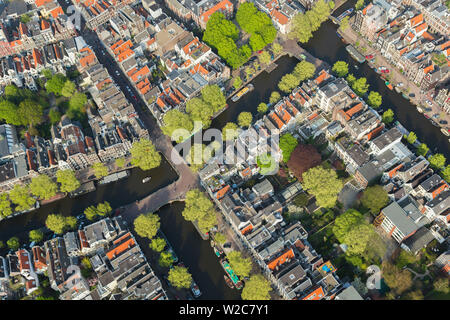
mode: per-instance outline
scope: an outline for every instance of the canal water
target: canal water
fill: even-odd
[[[91,205],[95,205],[101,202],[107,201],[111,204],[112,208],[116,208],[131,203],[148,195],[163,187],[168,185],[178,179],[178,175],[165,158],[163,156],[160,167],[146,171],[136,168],[131,169],[131,173],[129,177],[106,185],[99,185],[95,191],[72,198],[67,197],[58,201],[45,205],[36,210],[8,219],[0,220],[0,240],[6,241],[13,236],[17,236],[22,240],[21,243],[28,243],[28,232],[35,229],[45,226],[45,220],[49,214],[61,214],[65,216],[75,216],[83,213],[85,208]],[[148,176],[152,176],[151,181],[143,184],[142,179]]]
[[[210,245],[210,241],[204,241],[192,223],[188,222],[183,218],[182,213],[184,206],[184,202],[175,202],[161,208],[157,213],[161,219],[161,229],[174,249],[176,253],[192,275],[202,292],[202,296],[198,299],[208,299],[233,300],[240,299],[240,292],[236,289],[230,289],[225,283],[224,278],[225,272],[221,266],[219,260]]]

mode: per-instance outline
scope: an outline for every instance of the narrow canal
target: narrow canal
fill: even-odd
[[[136,168],[131,169],[131,173],[129,177],[106,185],[99,185],[95,191],[72,198],[67,197],[58,201],[45,205],[36,210],[8,219],[0,220],[0,240],[6,241],[13,236],[17,236],[21,239],[21,243],[28,243],[28,231],[45,226],[45,220],[49,214],[61,214],[65,216],[75,216],[83,213],[86,208],[91,205],[95,205],[101,202],[108,201],[111,205],[113,209],[130,203],[142,198],[175,181],[179,177],[175,171],[163,156],[160,167],[146,171]],[[150,175],[152,178],[150,182],[143,184],[142,179]]]

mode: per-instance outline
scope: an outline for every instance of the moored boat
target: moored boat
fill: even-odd
[[[146,183],[150,181],[151,179],[151,177],[147,177],[143,179],[142,182],[142,183]]]
[[[448,129],[442,128],[441,131],[444,135],[449,136],[450,136],[450,132],[449,134]]]
[[[249,84],[246,86],[233,96],[231,99],[234,102],[238,101],[241,97],[252,90],[253,90],[254,86],[251,84]]]
[[[224,279],[229,288],[233,289],[234,287],[233,283],[230,278],[225,275],[224,274]]]
[[[199,288],[197,284],[193,281],[192,280],[191,289],[191,290],[195,298],[196,298],[200,297],[202,293]]]

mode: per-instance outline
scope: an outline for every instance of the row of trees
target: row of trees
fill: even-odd
[[[310,78],[314,75],[315,71],[315,65],[304,60],[297,64],[292,73],[283,76],[278,84],[279,89],[284,92],[287,93],[291,91],[301,83],[301,82]]]
[[[213,115],[223,109],[226,105],[226,99],[222,91],[218,85],[207,85],[202,88],[200,96],[189,100],[186,105],[186,114],[176,109],[173,109],[165,113],[163,120],[165,125],[162,128],[163,133],[171,137],[173,141],[182,142],[185,138],[185,129],[190,134],[194,127],[194,121],[200,121],[202,124],[202,128],[206,129],[210,126]],[[183,128],[183,132],[178,132],[176,131]]]
[[[56,182],[52,180],[49,176],[42,174],[32,179],[30,185],[22,185],[16,184],[12,190],[8,193],[4,193],[0,195],[0,215],[4,217],[11,215],[15,211],[19,212],[32,208],[35,204],[37,198],[45,200],[49,199],[56,195],[58,191],[65,192],[70,192],[76,190],[80,185],[80,183],[76,177],[74,171],[70,170],[59,170],[56,174]],[[14,210],[11,205],[15,206]]]
[[[320,25],[328,19],[330,14],[334,7],[334,2],[329,0],[328,4],[325,0],[318,0],[314,5],[311,10],[298,14],[293,18],[291,31],[289,34],[289,38],[295,38],[302,43],[307,43],[312,36],[313,32],[319,29]]]
[[[192,189],[186,193],[185,207],[182,214],[186,221],[190,221],[197,224],[200,230],[205,233],[207,232],[217,224],[216,215],[216,211],[212,202],[207,196],[198,189]]]

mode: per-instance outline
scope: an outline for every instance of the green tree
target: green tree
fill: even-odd
[[[169,282],[175,287],[179,289],[184,288],[189,288],[192,282],[192,275],[188,272],[187,268],[179,266],[175,266],[175,267],[169,270],[168,279]]]
[[[422,156],[426,156],[427,152],[428,154],[429,149],[425,143],[421,143],[418,148],[417,150],[417,154]]]
[[[441,175],[444,180],[449,181],[450,181],[450,165],[446,165],[448,166],[445,166],[445,168],[441,170]],[[1,201],[0,203],[0,208],[1,206]],[[0,210],[1,212],[1,208]]]
[[[34,101],[30,99],[26,99],[19,104],[19,107],[17,111],[23,125],[29,125],[27,126],[32,127],[37,124],[41,123],[43,115],[43,109],[41,105]]]
[[[85,106],[87,102],[87,98],[85,94],[80,92],[75,92],[69,101],[69,108],[66,113],[67,116],[71,119],[82,119],[82,118],[86,111]]]
[[[350,209],[336,218],[334,224],[332,228],[333,233],[338,241],[341,243],[344,243],[345,237],[348,233],[353,227],[361,222],[364,216],[359,212],[353,209]]]
[[[158,215],[152,213],[148,213],[146,214],[142,214],[137,217],[134,221],[134,225],[135,231],[140,237],[151,239],[155,236],[157,232],[160,227],[160,219]]]
[[[338,61],[333,65],[332,70],[334,72],[340,77],[345,77],[348,73],[348,63],[347,63],[344,61]]]
[[[118,169],[123,168],[125,165],[125,158],[123,157],[119,157],[121,158],[116,158],[115,160],[115,164]]]
[[[309,198],[306,193],[302,193],[304,192],[301,193],[295,197],[293,201],[296,206],[299,207],[305,207],[308,203]]]
[[[349,24],[349,16],[347,16],[343,18],[340,23],[339,29],[343,31],[344,31],[348,28]]]
[[[433,286],[434,290],[442,293],[447,294],[450,292],[450,288],[449,279],[447,278],[438,278],[434,280]]]
[[[250,258],[244,258],[241,253],[240,251],[232,251],[227,254],[228,261],[229,259],[230,266],[239,277],[248,277],[252,269],[252,262]]]
[[[89,221],[93,221],[97,216],[98,215],[98,211],[96,207],[94,206],[90,206],[85,209],[84,213],[86,217]]]
[[[41,199],[43,199],[47,200],[55,196],[58,191],[58,187],[56,183],[52,181],[52,179],[48,176],[44,174],[41,174],[31,180],[30,187],[31,193]]]
[[[270,54],[266,51],[264,51],[260,53],[258,58],[261,64],[263,65],[267,65],[271,62],[271,58]]]
[[[250,127],[251,124],[253,119],[252,114],[249,112],[241,112],[238,116],[238,123],[240,127]]]
[[[372,91],[371,90],[368,96],[368,103],[371,107],[376,108],[377,108],[381,105],[382,101],[382,97],[381,96],[378,92]],[[357,83],[359,80],[358,78]],[[368,85],[367,86],[368,88]]]
[[[30,196],[30,192],[29,187],[16,184],[13,189],[14,190],[11,190],[9,195],[11,200],[16,206],[15,210],[18,211],[22,211],[27,210],[33,207],[36,201],[37,200]]]
[[[19,249],[20,245],[20,242],[18,237],[13,237],[7,240],[7,245],[10,249],[15,251]]]
[[[100,179],[108,175],[108,167],[104,164],[100,162],[99,162],[92,164],[92,168],[97,179]]]
[[[14,103],[7,100],[0,100],[0,119],[4,120],[5,122],[9,124],[18,126],[23,124],[22,119],[19,114],[18,109],[18,108]]]
[[[75,83],[69,80],[67,80],[64,84],[64,85],[61,90],[61,95],[68,98],[72,96],[74,93],[76,88]]]
[[[386,285],[390,288],[393,293],[397,295],[401,295],[412,287],[412,277],[410,272],[406,270],[402,270],[388,262],[383,262],[382,267],[382,275]]]
[[[201,90],[201,97],[202,99],[213,111],[215,113],[223,109],[226,105],[226,99],[222,91],[218,85],[216,84],[212,84],[214,85],[208,85],[204,86]]]
[[[389,124],[389,123],[393,122],[394,118],[394,112],[390,109],[388,109],[388,110],[384,112],[382,116],[382,120],[385,124]]]
[[[218,244],[223,245],[227,240],[226,236],[223,233],[219,233],[219,232],[214,235],[214,239]]]
[[[361,77],[354,81],[352,85],[352,89],[354,90],[357,95],[362,96],[366,93],[369,87],[369,84],[367,84],[367,79],[363,77]],[[371,106],[372,104],[371,99],[368,99],[368,102]],[[376,92],[373,93],[377,94]],[[381,105],[381,100],[380,103]]]
[[[186,105],[186,110],[194,123],[196,121],[201,122],[202,128],[207,129],[211,124],[212,118],[214,114],[213,108],[200,98],[193,98],[188,101]]]
[[[131,164],[138,167],[143,170],[149,170],[155,168],[159,166],[161,162],[161,155],[157,152],[155,147],[151,141],[142,138],[141,140],[134,142],[130,150],[131,156]]]
[[[406,139],[408,143],[413,144],[415,143],[417,139],[417,135],[413,132],[411,131],[408,135]]]
[[[56,95],[60,95],[67,80],[67,78],[63,75],[58,73],[58,74],[53,75],[46,83],[45,87],[46,87],[47,92],[52,93]]]
[[[189,136],[194,127],[193,122],[190,117],[186,114],[182,112],[177,109],[172,109],[165,113],[163,118],[164,126],[161,128],[164,134],[171,137],[172,141],[181,142]],[[181,136],[180,131],[184,132]]]
[[[355,76],[353,74],[349,74],[346,79],[346,80],[351,87],[356,80]]]
[[[77,220],[76,218],[72,216],[67,216],[69,217],[65,217],[65,230],[72,231],[70,230],[75,230],[77,225]]]
[[[265,46],[266,44],[263,38],[260,34],[256,33],[255,33],[250,36],[249,43],[253,51],[257,51],[262,50]]]
[[[166,245],[166,241],[162,238],[158,238],[160,237],[156,238],[153,238],[150,243],[149,247],[154,251],[160,253],[165,249]]]
[[[61,113],[59,111],[55,109],[51,109],[49,112],[49,117],[51,124],[56,124],[60,122],[61,118]]]
[[[280,100],[281,96],[278,91],[273,91],[270,96],[269,101],[272,104],[274,104]]]
[[[250,276],[250,280],[246,281],[245,285],[242,292],[242,300],[270,300],[270,291],[272,291],[269,281],[265,279],[263,275],[258,274]]]
[[[297,13],[299,14],[295,15],[292,21],[291,28],[291,32],[289,33],[289,37],[292,38],[296,38],[299,42],[303,43],[307,43],[312,36],[312,32],[313,32],[310,20],[309,19],[308,15],[307,15],[303,13]]]
[[[438,153],[433,155],[428,158],[430,165],[433,169],[439,169],[445,166],[446,160],[446,159],[443,154]]]
[[[110,215],[112,212],[112,208],[109,202],[105,201],[103,203],[99,203],[97,206],[97,214],[103,217],[106,216]]]
[[[278,43],[273,43],[272,46],[272,51],[274,55],[275,56],[276,56],[282,53],[283,51],[283,47]]]
[[[347,254],[352,255],[362,255],[366,250],[371,238],[373,230],[373,226],[366,223],[360,223],[352,227],[345,235],[343,241],[347,246]]]
[[[304,80],[312,78],[315,72],[315,65],[311,63],[304,60],[303,60],[296,65],[292,74],[296,77],[297,77],[300,82],[304,81]]]
[[[282,91],[286,93],[288,93],[291,91],[300,84],[300,81],[298,77],[297,77],[293,74],[287,74],[283,76],[278,84],[278,88]]]
[[[44,236],[43,232],[41,230],[35,229],[37,230],[31,230],[29,233],[29,238],[30,242],[41,242],[43,240]]]
[[[188,221],[197,222],[200,229],[205,233],[215,225],[217,224],[215,210],[213,204],[210,199],[203,194],[200,190],[196,189],[192,189],[186,193],[185,207],[182,213],[183,217]]]
[[[368,187],[368,188],[364,190],[363,195],[361,198],[361,204],[370,210],[372,214],[377,215],[383,207],[384,208],[389,202],[389,198],[387,193],[382,186],[378,185]]]
[[[238,127],[235,123],[231,122],[228,122],[222,129],[222,139],[223,141],[232,140],[236,138],[239,134]]]
[[[243,83],[242,79],[238,76],[233,80],[233,86],[236,90],[241,87],[242,83]]]
[[[13,212],[12,208],[11,207],[11,203],[9,199],[8,194],[4,193],[3,193],[1,194],[0,195],[0,216],[2,217],[6,217],[12,214]]]
[[[161,267],[170,267],[173,263],[173,258],[171,252],[168,251],[164,251],[160,253],[159,260],[158,262]]]
[[[52,214],[48,215],[45,223],[48,229],[52,231],[57,234],[62,234],[67,226],[66,224],[66,220],[62,215],[58,214]]]
[[[290,158],[292,153],[298,144],[298,140],[289,133],[287,133],[282,136],[281,137],[279,141],[279,146],[282,152],[283,158],[283,162],[287,163],[288,162]]]
[[[208,159],[207,152],[206,150],[208,150],[204,144],[196,143],[194,143],[189,150],[186,160],[190,167],[190,169],[194,172],[196,172],[202,168],[205,163]]]
[[[257,108],[258,113],[263,114],[267,112],[268,111],[268,107],[267,104],[263,103],[260,103]]]
[[[356,5],[355,3],[355,8],[356,10],[360,10],[364,5],[364,0],[357,0]]]
[[[71,192],[77,189],[81,186],[81,184],[78,180],[75,175],[75,172],[72,170],[58,170],[56,174],[57,182],[60,183],[60,191],[65,192]]]
[[[422,290],[414,290],[416,291],[411,291],[406,294],[405,298],[408,300],[424,300],[424,297],[421,291]]]
[[[339,180],[335,171],[331,169],[326,169],[320,166],[318,166],[308,170],[302,175],[303,181],[303,186],[305,190],[312,194],[316,197],[316,202],[319,206],[327,208],[333,207],[336,203],[337,197],[343,186],[342,180]]]

